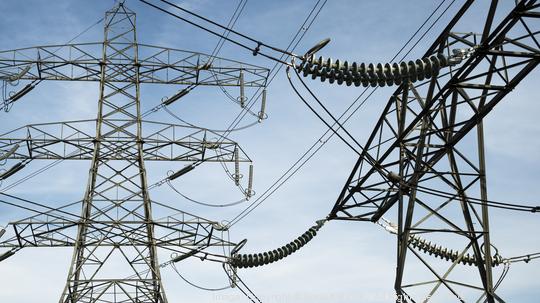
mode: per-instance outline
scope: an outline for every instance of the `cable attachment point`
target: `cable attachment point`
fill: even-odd
[[[206,149],[210,149],[213,150],[218,149],[220,145],[218,141],[218,139],[214,138],[209,141],[208,142],[205,138],[202,143],[202,144]],[[212,141],[213,140],[215,141]]]
[[[26,67],[22,68],[18,74],[13,75],[8,78],[8,81],[11,83],[15,82],[19,80],[25,75],[26,75],[31,68],[32,66],[32,64],[28,64]]]
[[[398,232],[398,225],[382,217],[381,220],[377,221],[376,223],[382,227],[387,231],[392,234],[397,234]]]
[[[222,231],[228,231],[229,228],[228,227],[226,224],[223,224],[218,222],[214,222],[213,224],[212,222],[212,226],[215,230]]]
[[[324,224],[329,220],[325,219],[320,219],[322,220],[317,220],[316,223],[317,231],[324,226]]]
[[[212,66],[210,61],[206,62],[205,64],[201,65],[197,65],[196,68],[197,71],[205,70],[209,70]]]
[[[247,242],[247,239],[244,239],[241,241],[232,249],[231,254],[231,255],[235,255],[244,247]]]
[[[405,181],[396,173],[392,171],[390,171],[386,176],[390,182],[391,182],[396,186],[399,188],[408,192],[409,188],[409,186],[406,181]]]
[[[454,49],[453,48],[452,53],[453,54],[448,57],[448,65],[452,66],[460,64],[463,60],[467,59],[472,56],[472,54],[477,50],[473,47],[470,48],[462,49]]]
[[[19,144],[15,144],[11,149],[5,152],[0,155],[0,161],[3,161],[7,159],[17,151],[20,146]]]
[[[392,171],[390,171],[387,175],[388,180],[396,184],[399,184],[402,180],[400,176],[394,172]]]

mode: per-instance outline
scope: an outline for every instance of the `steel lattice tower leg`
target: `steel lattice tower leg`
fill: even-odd
[[[487,189],[485,171],[484,140],[482,123],[481,120],[476,128],[476,139],[468,144],[477,147],[471,149],[470,153],[477,154],[477,161],[471,156],[469,162],[459,161],[464,154],[454,150],[448,150],[445,156],[450,177],[448,181],[453,187],[457,189],[456,198],[461,201],[459,209],[463,217],[462,221],[456,218],[448,221],[450,225],[462,225],[463,233],[468,240],[466,244],[476,255],[491,256],[491,249],[489,234],[489,223],[488,208],[485,202],[483,202],[480,215],[466,203],[467,199],[467,191],[478,188],[482,201],[487,201]],[[417,190],[419,183],[419,178],[414,178],[405,186],[400,186],[398,190],[398,226],[397,249],[397,272],[395,282],[395,289],[398,296],[398,301],[409,302],[409,296],[405,289],[415,286],[421,286],[421,283],[405,285],[404,280],[407,270],[407,258],[411,236],[419,230],[416,225],[434,215],[430,213],[419,220],[415,216],[415,210],[422,208],[420,196],[422,192]],[[437,129],[432,120],[426,116],[421,119],[418,128],[418,138],[415,148],[415,153],[408,152],[406,142],[400,142],[399,163],[399,179],[406,179],[408,169],[417,172],[422,171],[422,160],[429,151],[430,142],[434,141],[428,134],[435,133]],[[477,258],[475,263],[482,285],[483,294],[481,298],[487,302],[495,302],[495,296],[493,292],[492,263],[492,258]],[[415,97],[420,95],[415,87],[411,83],[403,84],[403,90],[401,98],[395,98],[395,104],[398,128],[398,135],[403,135],[407,106],[403,100],[409,100],[408,94],[412,92]],[[427,295],[424,302],[428,301],[444,283],[459,301],[464,302],[460,295],[447,280],[455,266],[453,263],[442,275],[433,271],[439,280]],[[408,157],[414,157],[414,167],[405,166]],[[423,262],[422,256],[411,250],[413,259],[416,256]],[[426,262],[426,266],[431,270],[433,270],[430,264]],[[476,177],[472,182],[471,176]],[[485,102],[482,97],[480,103]],[[450,233],[450,228],[445,232]],[[408,276],[412,276],[410,270]],[[443,175],[442,171],[437,173]]]
[[[72,262],[64,292],[59,303],[74,302],[151,302],[156,303],[167,302],[163,289],[157,260],[152,219],[151,203],[149,198],[143,156],[141,126],[138,50],[136,42],[135,14],[120,4],[106,13],[105,22],[98,111],[93,158],[90,171]],[[111,59],[126,61],[125,68],[120,69],[107,66]],[[109,82],[109,78],[117,78],[119,74],[133,81],[125,83]],[[113,160],[102,160],[105,154],[114,154]],[[131,160],[124,160],[126,155],[132,155]],[[131,197],[127,199],[118,198],[126,196]]]
[[[365,144],[361,154],[346,182],[329,217],[334,220],[367,221],[381,224],[391,232],[397,234],[397,262],[394,288],[399,302],[505,302],[496,292],[500,279],[494,284],[494,266],[505,266],[503,258],[491,244],[483,124],[483,119],[539,64],[538,33],[539,3],[535,0],[518,1],[511,9],[505,9],[498,0],[483,2],[485,17],[474,31],[463,33],[462,29],[471,25],[466,18],[471,16],[469,10],[474,0],[466,1],[423,56],[458,53],[462,50],[472,51],[463,63],[420,83],[404,83],[391,95]]]

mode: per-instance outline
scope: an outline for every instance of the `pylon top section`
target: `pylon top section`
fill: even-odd
[[[136,13],[132,11],[125,6],[123,2],[119,2],[119,3],[105,13],[104,23],[105,33],[105,42],[116,42],[131,43],[136,42]]]

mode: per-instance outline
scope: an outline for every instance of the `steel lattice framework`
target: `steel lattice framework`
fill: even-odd
[[[5,81],[22,80],[42,81],[46,80],[99,81],[98,115],[96,120],[76,121],[31,125],[0,135],[0,149],[3,153],[13,149],[8,158],[25,161],[42,159],[55,160],[91,160],[87,188],[81,203],[58,209],[46,210],[41,214],[10,223],[15,235],[0,244],[15,251],[25,247],[46,247],[69,246],[74,250],[66,285],[60,303],[120,302],[155,303],[167,302],[161,279],[157,253],[158,248],[202,257],[220,262],[227,262],[227,256],[203,251],[208,248],[234,245],[220,237],[219,224],[175,209],[150,198],[144,161],[185,161],[197,163],[205,161],[250,162],[249,157],[242,152],[237,143],[203,129],[142,120],[140,98],[140,86],[144,83],[221,86],[242,86],[248,88],[260,88],[266,85],[268,69],[247,64],[174,49],[137,44],[136,14],[120,3],[104,15],[104,42],[64,45],[44,46],[0,52],[0,79]],[[160,219],[153,218],[153,207],[163,207],[176,214]],[[80,215],[70,211],[78,206],[83,208]],[[219,137],[211,141],[206,137]]]
[[[66,287],[60,302],[166,302],[156,256],[158,248],[176,251],[186,256],[196,255],[240,268],[265,265],[284,258],[308,243],[327,220],[342,220],[392,223],[387,218],[395,218],[398,224],[385,226],[397,235],[397,267],[394,287],[400,302],[456,301],[465,302],[505,302],[497,295],[492,268],[505,262],[491,244],[490,235],[483,120],[540,62],[540,5],[537,0],[518,0],[505,15],[497,17],[502,5],[496,0],[483,2],[485,15],[479,31],[466,19],[474,0],[466,0],[424,55],[428,59],[410,63],[373,65],[324,62],[316,63],[310,52],[304,57],[293,55],[304,62],[296,68],[316,78],[349,85],[400,85],[387,102],[329,216],[295,240],[277,250],[256,254],[237,254],[243,243],[236,246],[232,257],[206,251],[212,247],[236,245],[219,237],[216,231],[223,232],[223,227],[216,223],[184,212],[161,219],[152,218],[152,206],[173,208],[150,199],[144,161],[250,161],[236,143],[225,138],[208,141],[208,130],[142,120],[140,109],[140,83],[153,83],[191,85],[265,87],[268,69],[174,49],[138,44],[136,38],[135,15],[121,3],[105,14],[105,42],[37,47],[0,52],[0,80],[25,80],[35,81],[54,80],[100,81],[98,119],[29,125],[0,136],[0,151],[21,163],[37,159],[60,160],[91,160],[88,186],[82,203],[82,215],[67,211],[71,205],[11,223],[15,235],[0,245],[9,248],[68,246],[75,249]],[[451,54],[454,49],[466,50],[459,60],[439,66],[440,60],[457,59]],[[107,269],[112,262],[125,265],[121,277]],[[434,73],[425,78],[423,73],[430,70]],[[216,155],[209,156],[207,150],[214,150]],[[452,246],[450,250],[436,243]],[[327,42],[313,49],[320,50]],[[148,135],[142,129],[152,129]]]
[[[329,219],[378,222],[397,205],[397,268],[395,288],[400,300],[415,302],[427,302],[438,292],[444,291],[457,300],[463,302],[477,301],[504,302],[494,291],[492,272],[493,256],[490,241],[484,146],[483,118],[540,63],[539,24],[540,11],[538,1],[530,0],[519,1],[499,24],[494,24],[495,15],[501,4],[495,0],[487,3],[482,33],[457,33],[458,29],[464,32],[463,18],[474,1],[466,1],[441,34],[427,51],[425,57],[447,52],[453,49],[474,49],[471,57],[464,63],[427,81],[417,83],[405,82],[390,97],[344,187],[340,194],[330,215]],[[454,245],[459,251],[451,263],[420,253],[413,244],[419,236],[435,243]],[[457,265],[465,258],[472,260],[477,279],[454,280],[452,274],[463,269]],[[475,207],[470,197],[480,196],[484,205]],[[426,269],[426,275],[420,274],[418,268]]]

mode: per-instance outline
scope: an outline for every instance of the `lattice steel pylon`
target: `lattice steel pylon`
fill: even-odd
[[[397,224],[394,231],[397,235],[397,262],[394,288],[398,296],[397,302],[485,302],[505,302],[496,294],[492,268],[500,263],[500,257],[492,248],[490,237],[484,142],[483,119],[498,104],[540,63],[539,22],[540,14],[538,1],[530,0],[517,1],[509,11],[499,14],[502,4],[497,0],[478,3],[485,15],[480,24],[478,13],[474,15],[475,22],[465,22],[465,17],[474,1],[466,1],[426,52],[424,57],[440,54],[449,54],[452,49],[469,50],[470,54],[462,64],[440,72],[429,79],[415,82],[406,78],[388,100],[329,216],[330,220],[343,220],[379,222],[386,216],[392,216]],[[482,25],[477,34],[471,29],[477,25]],[[401,70],[411,71],[405,63]],[[332,71],[332,75],[339,75],[338,71]]]
[[[59,303],[113,302],[162,303],[167,302],[161,278],[157,254],[158,247],[207,259],[225,263],[227,256],[203,251],[214,246],[230,246],[234,244],[219,237],[214,231],[221,227],[215,222],[182,212],[162,219],[153,218],[153,208],[157,204],[150,198],[144,161],[185,161],[196,163],[207,161],[252,162],[235,143],[225,138],[209,140],[208,130],[170,124],[144,121],[141,114],[140,87],[141,83],[177,84],[181,85],[240,86],[247,88],[261,88],[265,86],[268,73],[267,69],[251,65],[179,50],[139,44],[137,40],[135,13],[120,3],[104,14],[104,43],[88,43],[57,46],[44,46],[0,52],[0,79],[5,81],[20,80],[42,81],[49,80],[99,81],[98,115],[96,120],[76,121],[31,125],[0,135],[0,151],[5,152],[7,158],[20,160],[24,164],[29,161],[39,159],[70,160],[92,160],[80,216],[72,212],[73,205],[58,209],[46,209],[39,214],[10,224],[14,231],[14,236],[0,243],[1,247],[11,248],[9,255],[24,247],[75,247],[66,284]],[[95,135],[89,134],[88,127],[95,122]],[[142,132],[145,125],[151,130],[150,135]],[[166,205],[157,205],[171,210],[175,209]],[[215,151],[216,157],[206,152]],[[101,50],[101,56],[93,54]]]

